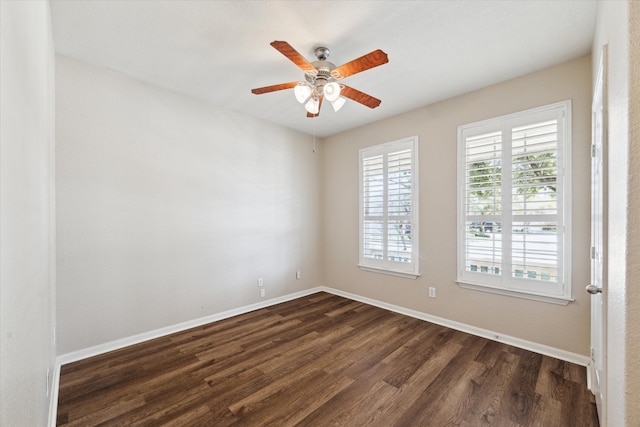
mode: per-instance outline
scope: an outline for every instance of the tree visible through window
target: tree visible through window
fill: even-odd
[[[570,151],[569,118],[570,106],[568,102],[470,125],[459,127],[459,209],[460,233],[458,243],[459,262],[458,281],[463,284],[489,287],[555,297],[570,298],[568,275],[568,252],[569,232],[565,219],[569,211],[568,180]]]

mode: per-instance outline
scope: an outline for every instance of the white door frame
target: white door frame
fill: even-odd
[[[607,55],[607,45],[602,47],[594,89],[592,108],[591,187],[591,282],[587,289],[591,295],[591,345],[589,373],[589,387],[595,396],[601,426],[606,426],[607,412],[606,392],[607,382],[606,368],[607,360],[606,344],[607,340],[607,211],[607,124],[608,120],[606,104],[607,96],[607,77],[606,73]]]

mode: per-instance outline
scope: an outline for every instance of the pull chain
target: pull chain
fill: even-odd
[[[317,118],[318,117],[314,117],[313,119],[312,117],[313,125],[313,153],[316,153],[317,149],[316,148],[316,135],[315,122]]]

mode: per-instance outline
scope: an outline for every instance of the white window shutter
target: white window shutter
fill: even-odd
[[[514,294],[552,302],[565,303],[571,299],[569,259],[570,225],[566,219],[570,212],[570,101],[458,127],[458,192],[458,281],[461,286],[501,293]]]
[[[418,277],[418,251],[417,232],[418,228],[417,149],[417,136],[367,148],[360,150],[360,267],[383,272]]]

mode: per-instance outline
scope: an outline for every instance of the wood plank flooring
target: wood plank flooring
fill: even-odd
[[[599,426],[593,397],[586,387],[586,371],[583,367],[457,331],[326,293],[312,295],[185,331],[63,366],[61,370],[57,426],[229,426],[499,426],[582,427]]]

